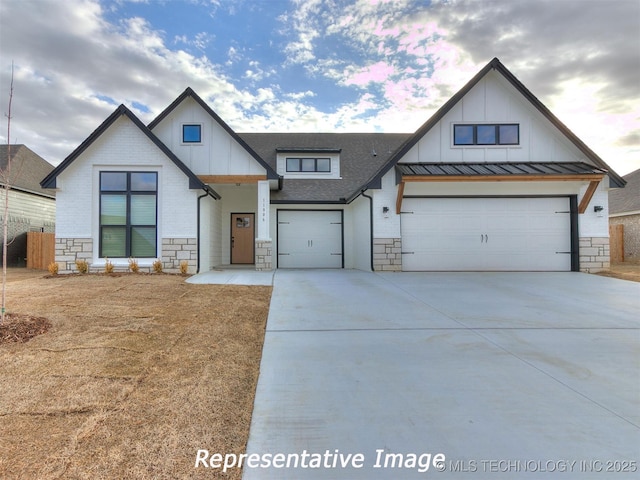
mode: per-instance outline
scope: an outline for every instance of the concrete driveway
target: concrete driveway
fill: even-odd
[[[371,273],[356,271],[276,271],[274,285],[243,479],[316,479],[537,478],[542,475],[564,478],[639,478],[640,463],[640,283],[577,273]]]

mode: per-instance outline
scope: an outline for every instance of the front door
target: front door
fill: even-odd
[[[231,264],[254,264],[254,252],[255,238],[254,221],[255,217],[253,213],[233,213],[231,216]]]

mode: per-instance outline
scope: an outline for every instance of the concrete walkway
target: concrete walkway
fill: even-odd
[[[257,271],[253,268],[225,268],[227,269],[213,270],[197,274],[187,279],[186,282],[196,284],[221,284],[244,285],[265,285],[269,286],[273,284],[274,271]]]
[[[617,472],[613,478],[637,478],[640,458],[640,284],[579,273],[399,273],[379,274],[356,271],[276,271],[247,454],[253,455],[253,464],[244,466],[244,479],[320,479],[537,478],[542,474],[567,478],[608,478],[607,467]]]

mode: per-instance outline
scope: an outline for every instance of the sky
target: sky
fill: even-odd
[[[0,105],[2,112],[0,143],[6,143],[12,66],[13,84],[10,130],[11,143],[23,143],[55,166],[65,158],[122,103],[147,124],[190,85],[236,132],[413,132],[495,56],[566,125],[621,176],[640,168],[640,0],[109,0],[0,0]]]

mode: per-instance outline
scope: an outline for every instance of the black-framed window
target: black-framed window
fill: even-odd
[[[455,124],[453,127],[453,144],[456,146],[465,146],[476,145],[480,146],[491,145],[519,145],[519,124]]]
[[[157,188],[158,178],[156,172],[100,172],[100,238],[99,253],[100,257],[126,258],[130,257],[143,258],[157,258]]]
[[[286,172],[303,172],[326,173],[331,172],[331,158],[294,158],[288,157],[286,160]]]
[[[182,143],[202,143],[202,126],[199,124],[182,124]]]

